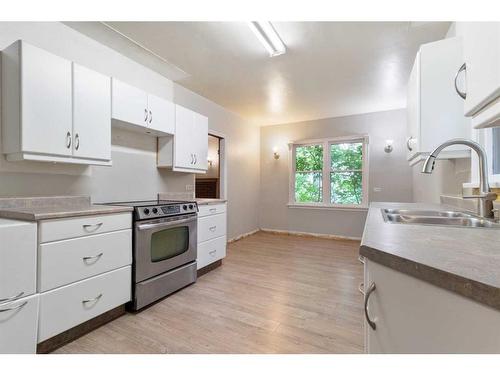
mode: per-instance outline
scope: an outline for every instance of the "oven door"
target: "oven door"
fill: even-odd
[[[196,260],[197,256],[197,214],[192,215],[187,215],[170,218],[165,218],[139,222],[135,223],[134,262],[135,260],[134,277],[135,282],[139,282],[158,275]]]

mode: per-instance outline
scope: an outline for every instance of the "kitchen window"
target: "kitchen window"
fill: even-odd
[[[300,207],[361,208],[367,207],[368,201],[368,163],[367,152],[368,136],[355,136],[353,137],[346,137],[296,142],[290,145],[291,154],[289,206]]]

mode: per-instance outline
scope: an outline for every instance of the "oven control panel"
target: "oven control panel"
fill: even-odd
[[[154,206],[136,207],[136,211],[137,219],[141,220],[145,219],[165,217],[174,216],[192,213],[197,213],[198,210],[196,202],[186,202],[184,203],[180,203],[166,204]]]

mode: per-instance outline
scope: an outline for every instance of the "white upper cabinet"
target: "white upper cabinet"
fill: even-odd
[[[72,128],[71,75],[71,61],[59,57],[21,41],[17,41],[2,52],[2,79],[3,149],[8,155],[8,160],[22,159],[22,153],[37,155],[44,154],[58,156],[71,156]]]
[[[73,125],[74,141],[73,153],[74,157],[104,160],[111,160],[111,78],[74,63],[73,64]]]
[[[208,118],[191,110],[179,105],[175,105],[175,137],[159,137],[158,146],[158,167],[164,167],[171,168],[175,171],[179,171],[195,173],[206,173],[207,167],[208,143]]]
[[[175,130],[175,107],[173,103],[166,100],[158,97],[154,95],[148,94],[148,128],[156,132],[164,134],[174,134]]]
[[[110,145],[109,136],[91,147],[88,143],[83,147],[83,136],[86,142],[93,136],[101,137],[104,131],[101,127],[109,128],[110,117],[109,110],[109,94],[102,95],[105,79],[88,70],[78,66],[73,72],[72,62],[57,56],[19,40],[2,51],[2,133],[3,151],[9,161],[30,160],[71,163],[109,165],[110,161],[109,149]],[[79,137],[76,137],[73,121],[75,121]],[[109,143],[108,147],[102,146],[105,141]],[[73,88],[73,78],[77,86]],[[109,117],[107,123],[103,116]],[[76,147],[78,143],[80,137],[80,147]],[[96,103],[102,99],[104,103]]]
[[[460,74],[465,74],[465,88],[458,87],[458,91],[462,91],[465,97],[464,108],[464,113],[468,116],[473,117],[472,124],[478,128],[496,126],[500,126],[500,22],[465,22],[463,23],[457,23],[457,34],[462,36],[464,41],[464,54],[465,70]]]
[[[113,78],[112,81],[112,118],[119,121],[117,124],[130,130],[137,131],[158,136],[173,134],[175,129],[175,116],[173,103],[146,92]]]
[[[471,134],[470,127],[470,119],[464,116],[462,99],[456,94],[454,84],[454,77],[458,67],[463,63],[462,42],[460,38],[450,38],[444,40],[422,45],[416,57],[408,84],[407,109],[407,159],[415,163],[432,151],[443,142],[452,138],[470,138]],[[441,158],[469,157],[470,151],[464,146],[455,146],[447,149],[440,154]]]
[[[195,168],[201,170],[206,171],[208,167],[208,118],[200,114],[196,113],[194,115],[194,128],[193,132],[195,140],[195,144],[193,150],[195,157]]]
[[[147,93],[137,88],[120,81],[112,77],[112,118],[127,123],[138,125],[143,127],[147,126],[148,115],[147,104]]]

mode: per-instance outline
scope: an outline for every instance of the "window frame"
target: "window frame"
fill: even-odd
[[[360,210],[367,210],[369,202],[369,159],[368,155],[369,149],[369,139],[368,135],[355,135],[348,136],[297,141],[289,143],[289,189],[288,206],[295,208],[324,208],[329,209]],[[331,166],[331,157],[330,146],[333,144],[340,144],[343,143],[362,143],[362,200],[361,204],[347,204],[331,203],[331,184],[330,180]],[[302,146],[312,146],[320,144],[323,148],[322,189],[323,202],[295,202],[295,196],[296,148]]]

